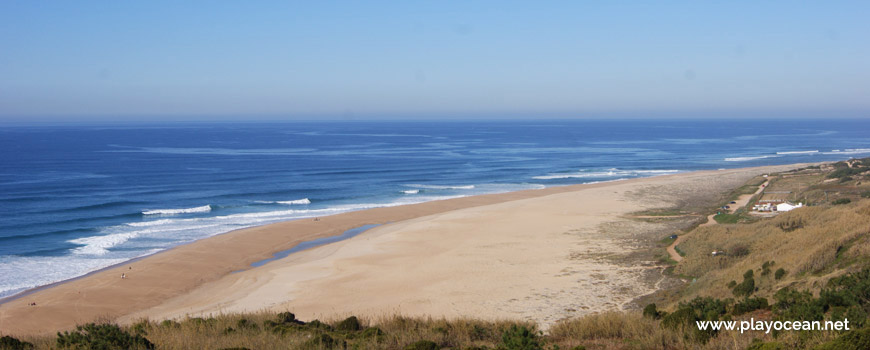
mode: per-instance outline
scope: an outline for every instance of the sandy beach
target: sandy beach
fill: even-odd
[[[46,334],[73,327],[77,323],[105,320],[127,323],[140,318],[158,319],[191,317],[209,314],[265,310],[292,311],[301,319],[330,319],[348,315],[375,317],[396,314],[453,317],[472,316],[493,319],[509,318],[536,321],[544,327],[560,319],[589,313],[628,307],[633,299],[656,291],[664,279],[659,265],[642,252],[673,229],[673,224],[634,220],[626,216],[632,212],[677,206],[687,201],[710,202],[756,175],[798,167],[793,165],[684,173],[629,180],[486,195],[351,212],[321,218],[291,221],[230,232],[177,247],[145,258],[27,294],[0,304],[0,334]],[[252,269],[249,265],[305,241],[331,236],[366,224],[382,224],[352,238],[299,252]]]

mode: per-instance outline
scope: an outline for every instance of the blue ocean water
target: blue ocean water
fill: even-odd
[[[417,122],[304,122],[265,124],[199,123],[195,124],[9,127],[0,130],[0,297],[12,295],[27,289],[79,276],[88,272],[188,242],[240,228],[298,218],[480,194],[657,175],[696,170],[835,160],[870,156],[870,120],[715,120],[697,121],[675,120],[577,121]]]

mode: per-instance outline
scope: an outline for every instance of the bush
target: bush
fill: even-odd
[[[346,344],[344,341],[336,340],[327,334],[325,333],[321,333],[306,341],[302,346],[303,349],[322,349],[345,348]]]
[[[27,342],[23,342],[15,338],[8,336],[0,337],[0,350],[24,350],[33,349],[33,344]]]
[[[740,243],[742,244],[736,244],[729,249],[727,251],[729,255],[736,257],[740,257],[748,255],[750,251],[748,246],[744,244]]]
[[[744,314],[753,311],[761,309],[767,309],[769,306],[767,298],[746,298],[734,305],[732,313],[735,316]]]
[[[403,349],[408,350],[439,350],[439,345],[434,342],[426,340],[421,340],[414,343],[408,345]]]
[[[841,168],[830,173],[827,177],[830,178],[840,178],[840,179],[852,176],[852,175],[856,175],[865,171],[869,169],[865,168],[851,168],[845,167],[847,168]]]
[[[662,318],[661,326],[666,329],[669,329],[675,331],[683,331],[686,337],[694,340],[700,343],[706,343],[711,337],[715,336],[718,332],[717,330],[708,329],[703,331],[698,329],[695,325],[696,321],[702,320],[690,306],[680,304],[682,305],[678,309]],[[712,320],[719,319],[717,317]]]
[[[782,288],[774,294],[774,299],[778,302],[774,305],[774,309],[779,316],[779,320],[808,321],[819,320],[823,319],[825,312],[822,304],[813,299],[812,293],[805,291],[795,291],[788,288]]]
[[[736,296],[741,297],[747,297],[751,295],[755,290],[755,284],[754,279],[750,277],[734,287],[731,292]]]
[[[531,330],[523,326],[512,325],[510,329],[504,332],[502,338],[502,345],[507,350],[543,350],[542,346],[539,341],[537,335]]]
[[[851,203],[851,200],[848,198],[841,198],[832,202],[833,205],[838,205],[847,204]]]
[[[368,341],[372,341],[376,343],[382,343],[386,338],[386,333],[377,327],[370,327],[365,329],[361,332],[354,334],[349,334],[348,337],[350,339],[354,338]]]
[[[781,279],[786,275],[786,271],[782,268],[780,268],[776,270],[774,276],[776,280],[780,280]]]
[[[652,303],[643,308],[643,316],[648,317],[653,319],[657,319],[661,318],[661,314],[657,309],[657,308],[656,304]]]
[[[729,289],[733,289],[737,284],[738,283],[734,280],[730,281],[727,285],[727,286]]]
[[[306,325],[307,328],[313,329],[332,330],[331,326],[320,321],[316,319],[315,320],[308,322]]]
[[[335,330],[340,331],[358,331],[362,329],[362,327],[356,316],[351,316],[341,321],[334,325]]]
[[[277,315],[277,321],[280,323],[298,323],[298,321],[296,321],[295,314],[294,314],[290,312],[282,312]]]
[[[58,348],[91,349],[105,350],[124,349],[154,349],[154,345],[147,339],[139,335],[132,335],[124,331],[116,325],[112,324],[103,324],[99,325],[91,323],[81,326],[77,326],[75,331],[70,332],[58,333],[57,344]]]
[[[848,332],[834,340],[820,345],[814,348],[816,350],[851,350],[870,349],[870,329],[866,329],[856,330]]]
[[[751,270],[747,270],[743,275],[744,280],[747,279],[753,278],[754,276],[754,271],[750,269]]]
[[[864,198],[870,198],[870,191],[865,191],[861,193],[861,197]]]

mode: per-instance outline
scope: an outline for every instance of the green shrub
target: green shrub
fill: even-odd
[[[855,330],[847,332],[833,341],[828,342],[815,347],[814,350],[853,350],[870,349],[870,329]]]
[[[780,268],[776,270],[774,276],[776,280],[780,280],[781,279],[786,275],[786,271],[782,268]]]
[[[755,283],[753,278],[749,277],[739,284],[732,289],[732,293],[736,296],[741,297],[747,297],[751,295],[755,290]]]
[[[15,338],[8,336],[0,337],[0,350],[24,350],[33,349],[33,344],[26,342],[21,341]]]
[[[754,277],[754,273],[753,270],[749,269],[751,270],[747,270],[743,275],[744,280],[747,279],[753,278]]]
[[[841,168],[830,173],[827,177],[830,178],[843,178],[848,177],[859,174],[869,169],[866,168],[851,168],[845,167],[847,168]]]
[[[376,327],[369,327],[364,330],[360,335],[363,337],[372,337],[381,336],[385,335],[385,331],[384,333],[380,328]]]
[[[539,341],[537,336],[534,331],[522,326],[512,325],[510,329],[506,330],[503,334],[502,339],[502,345],[505,350],[543,350],[542,346]]]
[[[350,316],[334,325],[334,329],[338,331],[358,331],[362,329],[362,327],[358,319],[354,316]]]
[[[333,338],[329,335],[325,333],[321,333],[316,335],[312,338],[307,341],[302,345],[302,349],[310,350],[329,349],[339,348],[340,349],[346,348],[346,343],[342,340],[337,340]]]
[[[648,317],[653,319],[657,319],[661,318],[661,314],[657,309],[657,308],[656,304],[652,303],[643,308],[643,316]]]
[[[431,341],[425,340],[421,340],[414,343],[407,345],[403,350],[439,350],[440,348],[437,343]]]
[[[332,330],[331,326],[320,321],[316,319],[314,320],[309,322],[305,324],[306,327],[312,329]]]
[[[761,309],[766,309],[769,307],[767,298],[745,298],[734,305],[732,312],[735,316],[744,314],[753,311]]]
[[[91,323],[81,326],[77,326],[75,331],[70,332],[58,333],[57,344],[58,348],[89,349],[99,350],[130,349],[154,349],[154,345],[147,339],[139,335],[132,335],[124,331],[116,325],[112,324],[103,324],[99,325]]]
[[[694,323],[702,319],[697,312],[687,305],[682,304],[678,309],[662,318],[661,326],[664,328],[677,331],[683,331],[686,337],[700,343],[706,343],[712,337],[716,335],[719,331],[711,329],[699,330]],[[717,316],[710,320],[718,320]]]
[[[807,321],[822,320],[825,311],[822,305],[813,298],[812,293],[805,291],[796,291],[789,288],[782,288],[773,295],[776,302],[774,309],[781,320]]]
[[[774,262],[772,261],[767,261],[763,263],[762,266],[761,276],[767,276],[769,273],[770,275],[770,269],[774,264]]]
[[[729,289],[733,289],[737,284],[738,283],[734,280],[730,281],[727,285],[727,286]]]
[[[259,326],[255,323],[246,319],[243,318],[237,321],[237,328],[241,330],[242,329],[255,330],[259,330]]]
[[[832,202],[833,205],[838,205],[847,204],[851,203],[851,200],[848,198],[841,198]]]
[[[277,322],[282,323],[295,323],[297,322],[294,314],[290,312],[282,312],[277,315]]]

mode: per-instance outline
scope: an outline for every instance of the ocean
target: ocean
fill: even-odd
[[[238,229],[280,221],[329,215],[343,212],[482,194],[651,176],[698,170],[837,160],[870,156],[870,121],[866,120],[629,120],[441,122],[364,122],[190,123],[9,127],[0,128],[0,299],[28,289],[60,281],[192,241]]]

